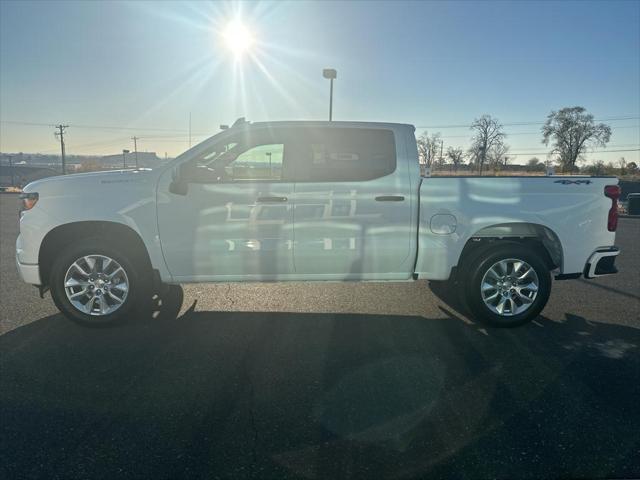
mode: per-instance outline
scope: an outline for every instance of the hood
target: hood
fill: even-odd
[[[98,188],[102,186],[111,186],[115,189],[118,184],[127,185],[146,184],[155,180],[160,173],[161,169],[140,168],[138,169],[115,170],[79,173],[49,177],[34,181],[25,186],[22,191],[26,192],[53,193],[61,193],[65,190],[68,194],[70,189],[78,189],[78,191],[85,191],[88,189]]]

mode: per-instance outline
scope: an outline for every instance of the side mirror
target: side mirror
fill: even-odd
[[[172,181],[169,186],[169,191],[174,194],[179,195],[186,195],[188,191],[188,181],[186,173],[185,168],[188,164],[181,164],[173,170],[173,176]]]

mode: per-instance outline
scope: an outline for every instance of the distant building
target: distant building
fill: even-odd
[[[137,152],[138,166],[141,167],[153,168],[164,163],[163,159],[159,158],[155,152]],[[123,153],[104,156],[98,161],[102,166],[108,168],[123,168]],[[135,168],[136,164],[136,155],[133,151],[125,155],[126,168]]]
[[[59,175],[59,172],[51,168],[25,165],[23,164],[15,165],[11,167],[4,164],[0,164],[0,186],[13,186],[22,187],[31,182],[37,180],[51,176]]]

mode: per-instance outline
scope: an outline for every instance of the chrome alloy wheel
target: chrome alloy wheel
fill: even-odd
[[[486,306],[495,313],[502,316],[513,316],[524,312],[530,307],[536,298],[539,287],[539,281],[538,276],[533,268],[523,260],[511,258],[498,261],[492,265],[484,275],[481,284],[481,295]]]
[[[78,258],[67,270],[64,280],[64,288],[68,299],[75,308],[85,314],[96,316],[103,316],[113,313],[123,305],[129,292],[129,281],[126,273],[122,266],[115,260],[103,255],[92,254]]]

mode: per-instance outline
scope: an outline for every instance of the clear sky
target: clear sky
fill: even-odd
[[[140,149],[176,155],[188,148],[187,130],[191,113],[194,144],[217,131],[219,125],[243,116],[252,121],[291,119],[325,119],[328,114],[328,81],[321,77],[322,67],[337,68],[334,103],[334,119],[414,123],[421,131],[442,132],[446,146],[468,146],[469,127],[443,128],[452,125],[466,125],[485,112],[495,116],[507,125],[512,153],[544,152],[538,125],[551,110],[580,104],[614,128],[609,150],[640,149],[640,1],[554,2],[289,2],[223,3],[2,1],[0,7],[0,151],[57,153],[58,149],[50,124],[67,123],[67,151],[71,154],[111,154],[133,146],[129,136],[138,135]],[[234,56],[221,37],[228,23],[239,17],[254,38],[254,45],[241,57]],[[640,162],[640,152],[591,153],[589,159],[615,160],[621,156]],[[520,155],[516,163],[523,163],[532,155]],[[11,122],[41,123],[46,125],[24,125]]]

